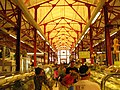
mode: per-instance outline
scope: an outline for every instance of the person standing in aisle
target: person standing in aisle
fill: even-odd
[[[52,87],[48,84],[51,82],[48,82],[47,77],[45,74],[44,70],[41,68],[37,67],[36,69],[35,67],[35,74],[34,78],[35,90],[42,90],[42,83],[43,83],[48,86],[49,89],[52,90]]]
[[[55,69],[54,70],[54,75],[55,85],[56,83],[55,87],[57,87],[57,85],[59,74],[58,70],[59,66],[60,65],[56,65]]]
[[[75,62],[76,61],[72,60],[71,59],[70,66],[66,68],[66,75],[71,73],[74,72],[78,73],[78,69],[79,68],[75,67]],[[73,86],[71,85],[68,90],[73,90]],[[75,78],[73,84],[74,82],[75,84],[76,80]]]
[[[58,81],[59,79],[59,89],[57,90],[67,90],[69,89],[65,86],[61,84],[62,79],[66,76],[66,66],[65,66],[62,64],[61,63],[59,69],[58,67],[59,76]]]
[[[70,72],[72,73],[68,74],[62,78],[61,84],[65,86],[70,90],[72,88],[68,88],[73,85],[71,84],[74,84],[74,80],[77,79],[78,79],[78,73],[76,72]]]
[[[59,76],[58,79],[60,83],[62,79],[66,74],[66,66],[64,64],[60,64],[60,67],[58,69]]]
[[[101,90],[99,85],[96,83],[89,80],[90,76],[90,70],[88,66],[86,65],[82,65],[81,67],[80,65],[79,72],[81,77],[81,81],[80,79],[77,83],[74,84],[74,90]]]
[[[75,67],[75,61],[73,60],[71,61],[70,62],[70,66],[66,68],[66,74],[71,74],[69,73],[73,71],[78,72],[78,68]]]

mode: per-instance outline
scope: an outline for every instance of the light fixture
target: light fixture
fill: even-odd
[[[49,47],[52,48],[52,46]]]
[[[43,50],[42,52],[39,48],[38,50],[43,53]]]
[[[21,40],[22,43],[26,43],[25,42]]]
[[[94,23],[99,16],[101,12],[98,12],[92,21],[92,25]]]
[[[81,38],[81,41],[84,37],[84,34]]]
[[[46,42],[47,45],[50,45],[48,44],[50,43]]]
[[[115,32],[111,34],[110,37],[116,34],[118,32]]]
[[[74,47],[73,52],[75,49]]]
[[[77,42],[80,43],[82,41],[80,40]]]
[[[9,35],[15,39],[18,39],[16,37],[10,34]],[[20,42],[25,43],[25,42],[21,40]]]
[[[14,38],[14,39],[18,39],[16,37],[10,34],[10,36]]]
[[[41,34],[37,29],[37,33],[41,36],[43,40],[44,40],[46,39],[42,36],[44,35],[41,35]]]
[[[95,52],[98,54],[102,54],[102,52]]]
[[[43,55],[45,53],[35,53],[38,55]],[[27,55],[34,55],[34,53],[27,53]]]
[[[100,43],[97,43],[93,46],[96,46]]]
[[[85,34],[84,35],[89,31],[90,27],[85,31]]]
[[[78,45],[77,43],[76,48]]]

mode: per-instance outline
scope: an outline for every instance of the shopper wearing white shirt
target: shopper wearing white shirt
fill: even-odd
[[[78,82],[74,84],[74,90],[101,90],[99,85],[96,83],[89,80],[90,76],[90,70],[88,66],[84,65],[82,65],[79,69],[79,71],[81,78]]]

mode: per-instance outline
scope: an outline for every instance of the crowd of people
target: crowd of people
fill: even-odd
[[[58,83],[59,86],[59,90],[100,90],[100,86],[97,83],[90,81],[90,70],[89,66],[85,65],[81,65],[79,68],[75,67],[75,61],[72,60],[69,65],[59,64],[61,65],[56,65],[54,69],[53,78],[54,79],[56,84],[55,83],[56,88]],[[42,90],[42,83],[43,83],[48,86],[49,90],[53,90],[52,86],[53,87],[52,85],[51,87],[49,80],[47,80],[47,76],[46,76],[44,71],[43,69],[38,67],[39,68],[35,68],[35,74],[34,78],[35,90]]]

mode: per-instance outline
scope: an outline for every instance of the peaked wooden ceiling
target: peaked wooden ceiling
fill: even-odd
[[[43,31],[45,35],[48,39],[53,48],[58,49],[70,49],[74,48],[82,32],[82,30],[85,26],[88,21],[88,7],[90,7],[90,11],[91,11],[90,15],[91,15],[93,11],[96,7],[96,5],[100,2],[97,0],[93,0],[77,2],[73,0],[53,0],[45,1],[40,2],[41,0],[37,1],[33,0],[29,0],[29,1],[26,0],[25,3],[25,4],[34,18],[35,18],[35,15],[37,16],[37,23],[40,27],[42,31]],[[36,14],[35,14],[35,10],[37,10]],[[38,3],[39,1],[40,3]]]

